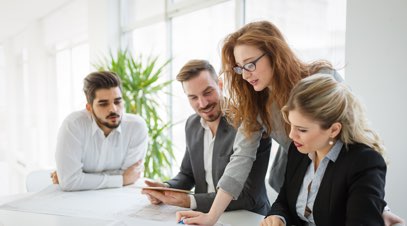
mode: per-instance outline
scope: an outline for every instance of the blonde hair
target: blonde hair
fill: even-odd
[[[252,133],[259,130],[263,126],[258,123],[257,118],[259,116],[266,130],[264,135],[269,136],[272,130],[272,104],[275,102],[280,109],[286,102],[292,88],[297,82],[303,78],[316,73],[323,68],[332,68],[331,64],[325,61],[317,61],[310,64],[306,64],[299,60],[290,48],[278,28],[273,24],[267,21],[260,21],[247,24],[235,32],[231,33],[225,38],[222,49],[222,69],[225,79],[225,84],[228,89],[229,98],[227,115],[236,128],[243,123],[243,131],[246,136],[250,137]],[[271,81],[272,91],[267,88],[259,92],[255,91],[251,85],[243,79],[241,75],[235,73],[233,69],[236,64],[234,53],[234,48],[238,45],[249,45],[257,48],[264,52],[270,61],[273,75]],[[287,124],[286,132],[290,129]]]
[[[332,76],[320,74],[316,74],[303,79],[294,87],[286,104],[281,110],[284,118],[288,123],[288,115],[289,111],[295,110],[309,118],[318,122],[323,130],[330,128],[333,123],[337,122],[341,123],[342,127],[341,131],[338,135],[338,139],[342,141],[345,145],[355,143],[362,143],[383,154],[384,150],[381,140],[377,133],[370,128],[362,104],[346,85],[335,80]]]

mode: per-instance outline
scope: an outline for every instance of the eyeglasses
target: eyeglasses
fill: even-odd
[[[243,74],[243,70],[245,70],[249,72],[252,72],[256,70],[256,64],[262,57],[266,55],[266,53],[263,53],[262,55],[253,61],[245,64],[242,67],[238,66],[233,67],[234,72],[240,75]]]

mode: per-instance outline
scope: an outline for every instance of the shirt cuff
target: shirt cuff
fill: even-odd
[[[391,210],[388,205],[386,205],[383,210],[383,213],[387,211],[391,212]]]
[[[283,221],[284,225],[285,226],[286,226],[286,222],[285,218],[279,215],[274,215],[279,218]]]
[[[193,195],[189,195],[190,199],[190,208],[192,209],[196,209],[197,207],[197,205],[195,197]]]
[[[217,185],[217,189],[220,188],[221,188],[227,193],[233,197],[233,200],[237,200],[240,194],[243,189],[244,185],[239,183],[238,181],[228,175],[223,174]]]
[[[108,179],[107,183],[107,187],[112,188],[118,187],[122,187],[123,185],[123,176],[121,175],[107,175]]]

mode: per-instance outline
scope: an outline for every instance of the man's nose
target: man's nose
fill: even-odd
[[[205,108],[207,106],[208,102],[206,99],[206,98],[201,97],[201,99],[200,97],[198,101],[199,107],[200,108]]]
[[[112,104],[110,108],[110,112],[116,112],[117,108],[118,107],[114,104]]]

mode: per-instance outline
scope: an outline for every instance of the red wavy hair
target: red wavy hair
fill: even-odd
[[[316,73],[323,68],[332,68],[331,64],[326,61],[318,61],[308,64],[304,63],[298,59],[285,40],[282,34],[276,26],[270,22],[266,21],[260,21],[247,24],[235,32],[231,33],[225,38],[221,52],[222,56],[222,70],[230,97],[228,103],[226,115],[235,127],[242,125],[244,126],[244,133],[247,137],[251,136],[252,132],[258,131],[262,125],[257,121],[257,117],[259,116],[265,129],[265,136],[269,136],[272,130],[272,111],[271,104],[276,103],[279,109],[287,102],[290,92],[296,83],[303,78]],[[237,65],[234,56],[234,46],[245,44],[253,46],[265,52],[270,61],[273,73],[271,83],[272,90],[266,88],[261,91],[255,91],[251,85],[243,79],[241,75],[235,73],[232,68]],[[288,124],[285,131],[289,131]]]

